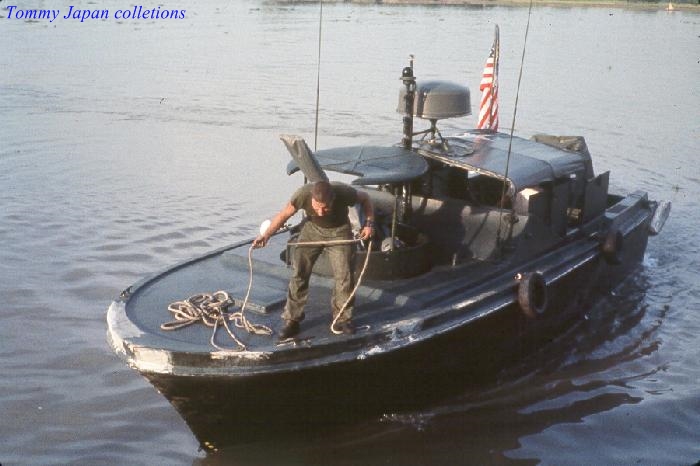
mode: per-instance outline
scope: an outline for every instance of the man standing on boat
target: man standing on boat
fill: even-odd
[[[362,206],[365,222],[360,233],[360,239],[366,240],[371,238],[374,230],[374,212],[372,203],[368,194],[341,183],[330,183],[326,180],[304,185],[295,192],[288,203],[272,220],[270,225],[265,232],[254,240],[253,247],[264,247],[275,232],[280,228],[301,208],[306,212],[307,220],[303,226],[298,239],[299,243],[318,243],[318,245],[299,246],[292,249],[293,259],[293,273],[288,286],[287,299],[282,316],[285,324],[280,333],[280,339],[290,338],[300,331],[300,323],[304,318],[304,307],[308,299],[310,278],[313,267],[321,252],[326,249],[335,280],[335,286],[332,294],[331,303],[336,329],[344,334],[354,334],[354,328],[351,321],[353,309],[354,299],[351,295],[354,287],[353,259],[355,245],[349,241],[353,239],[348,213],[348,208],[358,203]],[[342,309],[344,314],[338,316]]]

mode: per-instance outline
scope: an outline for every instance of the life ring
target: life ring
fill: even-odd
[[[603,256],[608,263],[613,265],[622,264],[622,255],[624,243],[624,237],[622,233],[619,229],[614,228],[607,233],[601,246]]]
[[[535,271],[536,272],[527,273],[523,275],[520,281],[518,289],[518,303],[524,314],[528,317],[533,319],[543,314],[547,308],[548,300],[547,286],[545,278],[541,272]]]

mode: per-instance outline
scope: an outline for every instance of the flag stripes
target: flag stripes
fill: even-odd
[[[477,126],[478,129],[487,129],[497,131],[499,122],[498,115],[498,66],[500,41],[499,40],[499,30],[496,24],[494,41],[485,65],[480,86],[480,90],[482,94]]]

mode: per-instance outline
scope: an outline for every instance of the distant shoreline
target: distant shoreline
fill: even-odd
[[[533,5],[542,6],[565,7],[604,7],[639,10],[659,11],[700,11],[700,0],[696,3],[653,2],[629,0],[532,0]],[[343,3],[366,4],[442,6],[469,6],[478,7],[501,6],[526,6],[530,5],[530,0],[323,0],[323,3]],[[277,0],[272,3],[318,3],[320,0]],[[668,6],[672,5],[672,10]]]

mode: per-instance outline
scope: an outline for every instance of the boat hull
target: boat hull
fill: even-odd
[[[416,409],[490,380],[502,369],[513,365],[554,338],[592,309],[594,304],[632,273],[642,260],[648,239],[648,218],[625,231],[623,248],[618,263],[612,263],[602,254],[595,252],[582,256],[580,263],[563,274],[548,277],[546,310],[534,319],[526,316],[515,299],[493,312],[483,312],[483,316],[410,345],[405,345],[393,350],[317,366],[301,367],[297,370],[251,375],[181,376],[170,374],[142,372],[144,376],[168,399],[183,417],[205,449],[278,435],[285,438],[302,432],[324,430],[362,419]]]

